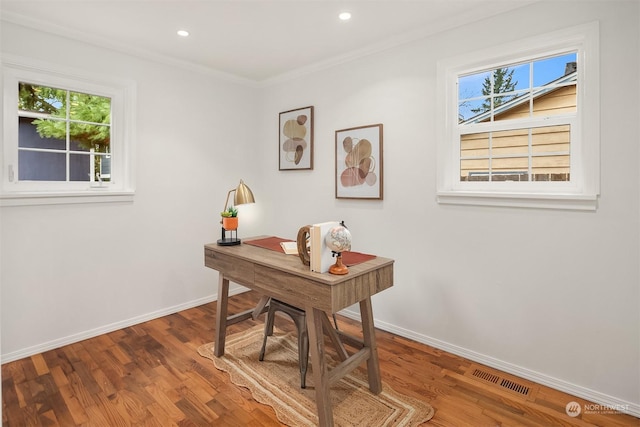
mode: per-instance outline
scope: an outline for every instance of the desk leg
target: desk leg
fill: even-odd
[[[228,303],[229,280],[224,277],[222,273],[219,273],[218,294],[216,316],[215,339],[214,353],[216,357],[220,357],[224,355],[226,334]]]
[[[328,371],[325,358],[323,328],[322,317],[326,315],[323,311],[316,309],[306,308],[307,327],[309,336],[311,359],[316,397],[317,410],[319,419],[319,426],[324,427],[333,427],[333,418],[329,392],[330,394]]]
[[[371,300],[369,296],[360,302],[360,308],[363,331],[364,345],[370,349],[370,356],[367,363],[369,386],[371,392],[378,395],[382,390],[381,380],[375,335]]]

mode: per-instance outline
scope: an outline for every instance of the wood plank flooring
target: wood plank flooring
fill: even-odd
[[[280,426],[272,409],[253,400],[249,392],[232,384],[227,374],[216,369],[211,361],[198,355],[196,349],[202,344],[213,341],[215,302],[2,365],[3,426],[162,426]],[[566,404],[574,400],[584,407],[586,401],[494,370],[428,346],[379,330],[377,334],[382,380],[397,391],[429,402],[437,411],[428,426],[640,426],[640,419],[624,414],[583,414],[571,419],[565,412]],[[260,297],[252,292],[230,297],[229,313],[233,313],[254,307]],[[338,316],[341,329],[353,334],[361,333],[359,323]],[[228,327],[228,334],[262,322],[262,318],[258,322],[248,321]],[[279,317],[275,323],[284,330],[294,330],[293,322]],[[496,384],[497,379],[506,383],[507,388]]]

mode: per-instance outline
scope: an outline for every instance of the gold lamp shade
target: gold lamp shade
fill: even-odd
[[[244,204],[255,203],[254,196],[250,188],[246,185],[242,179],[241,179],[239,184],[237,188],[229,190],[226,199],[223,211],[227,210],[230,194],[235,191],[234,198],[234,206]]]
[[[255,203],[254,195],[249,187],[244,183],[241,178],[239,186],[235,190],[234,201],[234,205],[239,205],[244,204]]]

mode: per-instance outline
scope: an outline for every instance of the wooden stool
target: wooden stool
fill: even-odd
[[[264,360],[267,337],[273,334],[274,319],[276,311],[280,311],[287,314],[294,322],[297,328],[298,338],[298,343],[299,363],[301,378],[301,388],[306,388],[306,375],[308,364],[309,346],[309,342],[306,323],[306,314],[304,310],[295,307],[278,300],[271,298],[265,324],[265,329],[263,342],[259,357],[260,362]]]

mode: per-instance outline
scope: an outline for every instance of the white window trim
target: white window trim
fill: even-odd
[[[596,210],[600,188],[600,119],[599,74],[599,26],[597,22],[586,24],[442,60],[438,62],[438,105],[442,106],[437,113],[438,132],[437,151],[437,202],[445,204],[476,205],[581,210]],[[579,108],[577,120],[578,126],[572,127],[572,136],[581,142],[572,147],[572,183],[560,183],[549,186],[538,183],[515,183],[497,182],[492,185],[467,185],[477,183],[461,183],[459,177],[459,140],[454,118],[457,117],[457,76],[474,69],[481,70],[556,51],[576,50],[578,54],[578,92]]]
[[[3,120],[3,137],[0,166],[1,170],[0,206],[110,202],[131,202],[135,193],[134,173],[135,103],[136,87],[135,82],[115,79],[108,76],[81,73],[75,70],[12,55],[2,55],[3,111],[1,115]],[[10,181],[10,175],[17,164],[17,140],[18,136],[17,111],[17,89],[19,81],[28,81],[32,83],[64,88],[112,98],[112,118],[113,134],[111,151],[117,161],[112,171],[113,181],[96,186],[88,182],[67,182],[63,183],[41,182],[17,182],[15,176]]]

